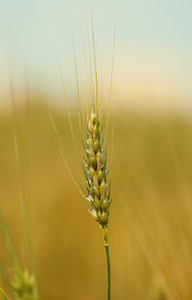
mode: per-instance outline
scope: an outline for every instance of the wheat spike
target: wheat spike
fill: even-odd
[[[110,186],[107,181],[108,174],[109,172],[107,168],[107,156],[106,149],[104,149],[103,144],[102,132],[101,121],[98,114],[93,107],[91,112],[90,117],[87,122],[87,128],[86,151],[84,160],[85,162],[86,177],[87,191],[87,195],[86,199],[89,207],[89,212],[93,217],[100,225],[106,236],[107,234],[107,227],[109,219],[109,207],[111,203],[110,194]]]

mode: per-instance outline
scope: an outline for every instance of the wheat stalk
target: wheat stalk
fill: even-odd
[[[17,172],[18,178],[18,182],[20,193],[20,197],[22,217],[22,222],[24,234],[24,239],[26,240],[27,244],[26,254],[29,261],[29,265],[24,268],[20,262],[15,249],[3,212],[0,205],[0,233],[2,237],[8,256],[10,263],[9,268],[4,262],[0,261],[0,274],[4,281],[11,296],[16,300],[37,300],[39,299],[33,258],[33,253],[32,253],[30,236],[29,223],[26,207],[26,203],[28,200],[24,193],[23,188],[23,181],[21,177],[21,166],[17,132],[17,126],[16,105],[12,75],[10,71],[10,80],[11,100],[12,108],[13,128],[13,132],[16,161]],[[4,291],[0,287],[0,295],[6,300],[8,298]],[[29,101],[28,96],[27,94],[27,101]],[[28,83],[27,88],[28,90]]]
[[[106,252],[107,261],[108,277],[108,300],[110,299],[110,287],[111,283],[109,250],[108,239],[108,230],[109,212],[109,208],[111,203],[110,194],[110,184],[108,184],[108,177],[109,171],[107,168],[107,152],[105,147],[104,149],[102,134],[102,128],[99,113],[96,111],[94,105],[89,119],[87,123],[87,138],[85,143],[86,147],[85,156],[85,171],[84,175],[86,180],[87,190],[86,200],[89,208],[89,212],[93,217],[99,224],[102,230]]]
[[[73,141],[85,181],[86,189],[83,188],[72,167],[57,131],[56,126],[51,115],[50,116],[52,122],[58,138],[62,155],[72,178],[75,184],[85,199],[88,205],[88,210],[94,219],[98,222],[103,234],[104,243],[106,252],[108,281],[107,295],[107,299],[111,300],[111,282],[110,261],[108,239],[109,208],[111,203],[110,192],[111,182],[111,172],[107,162],[107,131],[109,122],[109,118],[111,95],[113,71],[114,49],[114,43],[113,46],[112,67],[107,117],[106,123],[105,138],[103,136],[103,125],[101,109],[99,109],[99,95],[98,78],[97,65],[93,24],[93,18],[92,21],[92,49],[91,51],[89,36],[88,34],[90,63],[89,69],[90,71],[88,78],[89,94],[87,103],[85,97],[86,93],[83,93],[83,97],[81,96],[79,84],[76,55],[74,43],[74,60],[76,77],[78,104],[78,111],[79,125],[84,153],[82,157],[77,146],[76,138],[73,127],[71,115],[69,107],[69,103],[59,60],[58,61],[65,97],[66,105]],[[85,61],[86,71],[88,68],[87,59],[85,56]]]

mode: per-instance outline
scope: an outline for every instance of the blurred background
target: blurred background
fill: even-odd
[[[112,185],[112,204],[110,210],[109,236],[112,272],[112,299],[155,300],[171,299],[187,300],[192,298],[192,241],[192,192],[191,188],[192,176],[192,118],[191,114],[192,100],[191,82],[192,74],[192,18],[192,1],[97,1],[35,1],[0,1],[0,175],[0,202],[6,217],[18,254],[22,258],[23,238],[18,180],[14,150],[11,99],[11,88],[14,93],[17,117],[17,131],[21,161],[22,182],[27,199],[32,198],[35,211],[31,216],[31,233],[39,288],[41,299],[106,299],[106,270],[105,253],[101,233],[98,225],[87,212],[87,205],[75,187],[60,153],[57,138],[47,111],[51,112],[62,141],[78,176],[83,183],[81,171],[76,156],[67,115],[58,62],[58,58],[69,99],[73,122],[77,138],[79,134],[77,115],[77,104],[72,36],[73,32],[77,57],[78,73],[82,87],[86,76],[84,68],[84,57],[89,57],[87,29],[91,38],[91,13],[93,14],[99,79],[103,99],[109,97],[114,30],[115,30],[115,51],[111,117],[109,132],[109,158],[112,152],[111,129],[115,118],[113,146]],[[1,253],[4,253],[3,245],[1,240]],[[10,89],[10,74],[13,83]],[[80,138],[78,143],[81,150]]]

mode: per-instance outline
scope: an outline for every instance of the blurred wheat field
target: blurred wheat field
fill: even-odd
[[[111,115],[115,115],[115,126],[113,148],[112,181],[112,203],[110,213],[109,232],[112,272],[112,299],[147,300],[192,300],[192,192],[191,188],[192,176],[192,120],[176,114],[159,115],[117,110]],[[18,131],[19,143],[22,160],[22,169],[23,181],[27,185],[29,177],[31,181],[31,193],[36,211],[35,222],[32,227],[32,242],[34,249],[38,283],[41,299],[65,299],[102,300],[106,299],[106,281],[105,254],[100,232],[97,225],[87,212],[87,205],[75,187],[61,156],[56,136],[45,104],[34,104],[31,108],[31,116],[30,120],[32,165],[30,177],[26,176],[28,169],[26,142],[26,132],[27,122],[24,106],[18,106],[18,112],[19,126]],[[7,111],[1,114],[0,119],[1,152],[0,159],[0,185],[1,203],[18,253],[22,256],[22,243],[21,218],[13,142],[12,121],[11,112]],[[51,112],[61,138],[75,170],[81,180],[82,175],[75,153],[66,112],[48,108]],[[78,122],[74,113],[73,118],[76,131],[78,132]],[[1,252],[2,256],[4,252],[1,240]]]

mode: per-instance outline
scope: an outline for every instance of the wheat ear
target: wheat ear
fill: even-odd
[[[86,93],[83,93],[83,98],[80,92],[78,76],[77,64],[75,46],[73,37],[74,60],[77,89],[78,111],[79,126],[84,153],[83,158],[80,154],[77,145],[73,127],[71,115],[69,107],[69,103],[59,60],[58,61],[61,77],[64,92],[67,111],[72,135],[75,148],[85,180],[86,186],[86,191],[82,186],[75,173],[67,156],[58,134],[55,124],[51,116],[50,116],[60,144],[62,155],[72,178],[76,185],[88,204],[89,212],[92,216],[99,224],[102,231],[106,253],[107,263],[107,274],[108,278],[107,299],[111,300],[111,280],[110,261],[108,239],[109,208],[111,203],[110,192],[111,183],[110,180],[111,171],[108,167],[107,160],[107,131],[109,122],[111,94],[113,78],[113,69],[114,49],[113,47],[112,67],[110,89],[106,125],[105,136],[103,139],[102,115],[101,110],[99,107],[99,95],[98,78],[96,53],[93,24],[93,18],[92,21],[92,48],[88,33],[89,57],[89,64],[87,64],[87,59],[85,54],[85,67],[89,92],[88,93],[89,97],[86,104]]]
[[[87,195],[86,199],[88,204],[90,213],[99,224],[103,232],[104,237],[107,238],[107,227],[109,219],[109,208],[111,203],[110,196],[110,186],[107,182],[107,177],[109,172],[107,169],[107,155],[106,150],[103,146],[102,129],[100,122],[98,113],[93,108],[89,119],[87,123],[87,137],[86,142],[85,165],[86,173]]]

